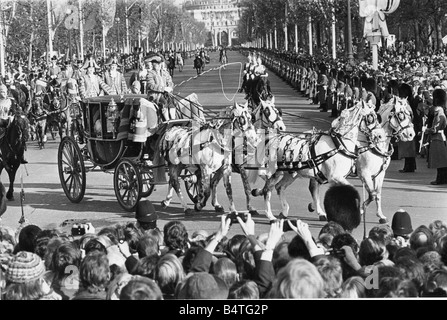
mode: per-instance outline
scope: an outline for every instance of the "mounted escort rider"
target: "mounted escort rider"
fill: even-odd
[[[12,101],[7,95],[8,91],[6,85],[2,84],[0,86],[0,143],[5,137],[6,133],[6,129],[13,120],[13,116],[11,115],[12,109],[11,111]],[[29,162],[24,159],[24,154],[20,154],[20,164],[26,164]]]

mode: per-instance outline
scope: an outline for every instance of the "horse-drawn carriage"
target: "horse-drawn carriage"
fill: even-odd
[[[91,98],[81,101],[84,144],[80,144],[79,140],[71,136],[66,136],[61,140],[58,151],[58,165],[59,175],[62,187],[67,197],[72,202],[77,203],[83,200],[86,187],[86,172],[94,171],[113,172],[114,190],[119,204],[127,211],[133,211],[141,197],[146,197],[151,194],[156,184],[166,184],[166,181],[154,181],[153,172],[154,167],[145,157],[146,126],[139,128],[136,124],[140,110],[153,104],[146,99],[146,95],[133,94],[122,96],[104,96]],[[146,119],[154,122],[154,130],[159,132],[167,130],[175,126],[187,127],[191,125],[192,119],[187,118],[168,121],[159,126],[156,119]],[[193,179],[189,179],[186,186],[191,199],[195,197]],[[181,176],[190,178],[191,174],[186,174]]]
[[[132,94],[121,96],[106,96],[91,98],[81,102],[82,116],[85,145],[70,136],[64,137],[61,141],[58,152],[58,166],[61,185],[68,199],[75,203],[80,202],[84,197],[86,186],[86,173],[93,170],[113,173],[114,189],[119,204],[127,211],[133,211],[141,197],[149,197],[156,184],[168,184],[167,198],[161,203],[163,207],[168,207],[174,190],[179,197],[186,214],[192,213],[180,191],[179,179],[183,179],[188,197],[194,204],[194,209],[200,211],[206,204],[209,196],[216,211],[223,211],[216,198],[216,184],[223,178],[230,204],[230,211],[236,211],[231,195],[231,184],[229,178],[233,168],[231,156],[235,154],[232,141],[238,134],[244,136],[245,143],[256,144],[256,129],[270,123],[274,126],[281,126],[282,121],[278,121],[278,110],[269,102],[262,103],[253,114],[247,106],[235,104],[206,119],[195,93],[173,103],[174,108],[157,109],[154,103],[147,100],[145,95]],[[246,186],[246,195],[250,192],[249,186]],[[250,212],[252,207],[247,202],[247,206]],[[175,96],[169,94],[172,102]],[[240,173],[243,174],[243,168],[239,168]]]

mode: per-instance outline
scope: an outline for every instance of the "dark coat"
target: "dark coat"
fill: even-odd
[[[447,149],[446,142],[441,131],[445,131],[447,126],[447,122],[446,117],[441,107],[432,107],[433,109],[434,116],[432,124],[429,129],[430,137],[430,142],[428,150],[428,168],[442,168],[447,167]]]

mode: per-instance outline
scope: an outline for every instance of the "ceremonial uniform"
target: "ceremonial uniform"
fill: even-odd
[[[267,96],[261,96],[262,92],[259,91],[260,80],[261,81],[262,81],[262,77],[266,78],[269,76],[268,75],[265,68],[259,60],[258,65],[254,71],[254,77],[251,82],[250,93],[250,95],[253,100],[253,104],[252,108],[256,108],[259,104],[260,103],[260,99],[266,100],[268,96],[272,96],[271,88],[270,85],[270,81],[267,79],[265,79],[266,90],[267,91],[263,93]]]
[[[12,103],[11,99],[6,97],[7,98],[4,98],[0,99],[0,127],[5,127],[8,125],[9,121],[10,111],[12,104]]]
[[[244,72],[243,80],[241,86],[239,90],[239,92],[243,92],[243,90],[246,94],[247,99],[250,92],[250,85],[252,72],[254,71],[255,63],[254,58],[251,53],[248,56],[248,61],[244,66],[243,72]]]
[[[429,134],[428,161],[428,168],[437,168],[437,174],[436,179],[430,183],[433,185],[447,184],[447,147],[446,142],[447,121],[443,105],[445,105],[447,93],[442,89],[435,89],[433,93],[433,106],[430,108],[427,120],[427,128],[426,132]]]
[[[2,131],[7,127],[10,122],[11,110],[12,105],[12,101],[11,99],[7,97],[7,89],[6,85],[2,84],[0,86],[0,127]],[[17,155],[20,157],[20,163],[24,164],[28,163],[24,158],[24,154]],[[1,138],[4,139],[4,136]]]
[[[52,65],[50,66],[49,67],[47,71],[47,77],[54,79],[58,78],[62,70],[61,69],[57,64],[57,59],[55,56],[50,60],[52,61]]]
[[[105,72],[103,78],[104,82],[111,88],[108,94],[113,95],[120,95],[127,94],[129,90],[128,90],[125,78],[123,74],[115,68],[122,66],[118,62],[117,57],[113,56],[109,58],[105,66],[110,66],[110,70]]]
[[[108,85],[96,74],[87,74],[82,76],[80,80],[80,84],[79,89],[81,98],[83,99],[87,98],[101,96],[105,93],[109,95],[112,91]]]
[[[174,84],[170,75],[167,71],[163,69],[158,70],[152,69],[154,70],[148,70],[146,78],[147,84],[147,92],[149,101],[153,100],[157,105],[160,101],[160,97],[164,91],[172,92]],[[156,61],[158,63],[162,63],[162,59],[159,55],[152,59],[152,62]]]
[[[92,56],[89,56],[86,60],[82,68],[87,70],[86,74],[80,77],[79,90],[80,95],[82,99],[93,97],[101,96],[105,94],[110,94],[111,88],[103,81],[101,77],[100,77],[94,73],[98,67]]]
[[[331,110],[331,117],[336,117],[337,112],[336,108],[337,96],[337,88],[338,84],[337,75],[337,70],[333,69],[332,68],[330,77],[328,80],[328,86],[326,102],[327,104],[327,108]]]
[[[319,75],[317,86],[318,94],[318,100],[320,104],[320,111],[325,112],[327,111],[327,104],[326,97],[327,99],[328,78],[325,73],[324,69]]]

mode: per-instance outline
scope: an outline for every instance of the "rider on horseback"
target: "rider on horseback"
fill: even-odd
[[[249,52],[248,58],[248,62],[245,64],[244,69],[244,73],[242,85],[238,91],[240,93],[244,91],[246,94],[245,99],[248,99],[250,95],[252,81],[254,77],[254,71],[257,65],[257,61],[255,56],[250,53]]]
[[[8,91],[6,85],[2,84],[0,86],[0,139],[4,139],[4,137],[6,133],[6,129],[12,120],[11,113],[12,100],[8,97],[7,98],[7,93]],[[24,159],[24,154],[22,154],[21,157],[20,163],[25,164],[29,162]]]
[[[261,58],[257,58],[257,65],[254,70],[249,90],[249,97],[252,101],[251,109],[255,109],[259,104],[261,99],[266,100],[273,96],[270,85],[270,81],[267,79],[268,75],[265,67],[262,63]]]

